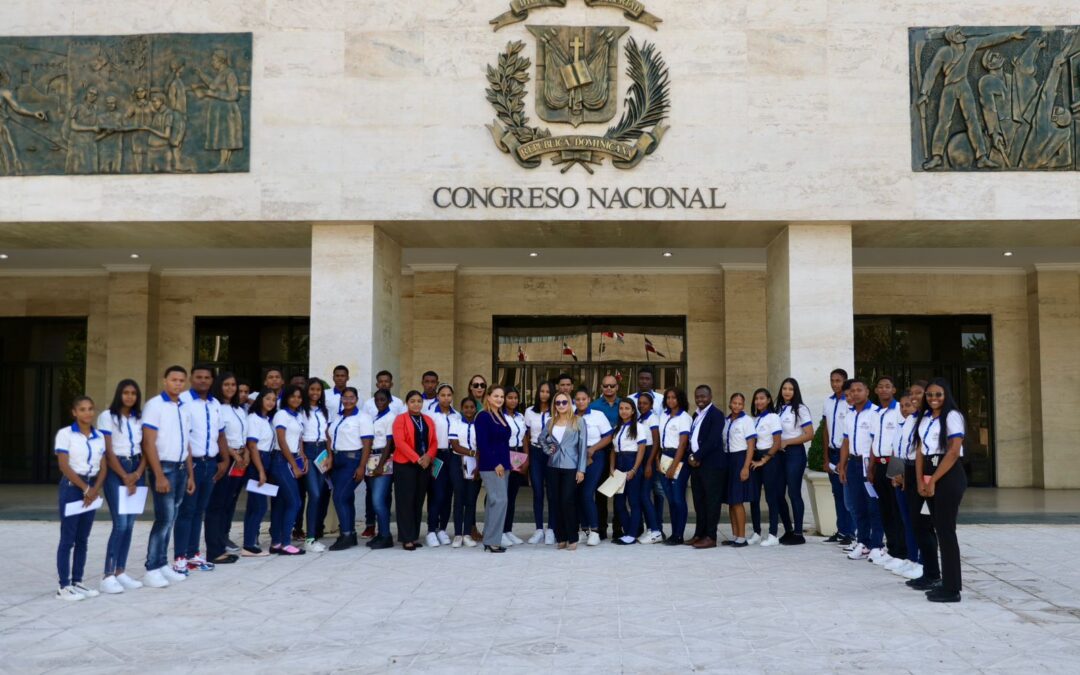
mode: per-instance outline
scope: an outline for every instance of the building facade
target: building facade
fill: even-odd
[[[472,374],[531,388],[539,378],[567,369],[586,382],[613,371],[630,387],[640,366],[654,365],[666,385],[710,384],[720,399],[796,376],[812,408],[820,411],[832,368],[912,380],[938,374],[952,379],[968,414],[969,471],[978,485],[1079,488],[1080,386],[1080,200],[1075,147],[1080,107],[1080,62],[1064,27],[1080,25],[1080,8],[1066,0],[944,2],[584,0],[451,2],[232,0],[178,4],[11,0],[0,12],[0,139],[6,144],[0,184],[0,433],[15,441],[0,454],[0,482],[52,479],[48,439],[65,418],[69,395],[83,389],[102,405],[125,376],[154,392],[165,365],[207,361],[257,379],[268,365],[328,378],[334,364],[346,364],[364,395],[381,368],[393,371],[399,395],[432,368],[461,392]],[[146,112],[130,89],[140,86],[167,111]],[[102,160],[108,138],[125,138],[115,165]],[[60,49],[25,40],[37,36],[73,36]],[[157,34],[143,53],[122,36]],[[1025,132],[1046,143],[1012,153]],[[126,114],[115,124],[103,121],[114,104]],[[147,142],[145,164],[135,164],[141,133]],[[198,131],[177,140],[181,122]]]

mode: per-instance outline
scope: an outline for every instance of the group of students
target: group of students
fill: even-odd
[[[345,366],[334,368],[332,388],[317,378],[295,380],[286,386],[281,371],[270,368],[258,393],[234,375],[196,365],[189,378],[184,367],[167,368],[162,392],[144,403],[134,380],[120,381],[109,409],[96,416],[93,401],[83,395],[72,404],[73,424],[58,431],[55,448],[62,475],[59,493],[61,535],[57,553],[60,599],[81,600],[100,593],[82,583],[94,510],[65,516],[65,505],[80,501],[89,507],[101,494],[108,501],[113,522],[100,592],[119,593],[146,585],[159,589],[240,558],[340,551],[359,545],[361,535],[372,549],[391,548],[390,511],[395,504],[398,541],[407,552],[425,546],[482,547],[493,554],[526,542],[513,533],[514,506],[520,486],[532,484],[535,533],[526,541],[574,551],[580,543],[596,547],[606,535],[607,498],[597,490],[606,479],[616,477],[612,543],[690,545],[697,549],[804,544],[801,488],[815,424],[795,379],[784,379],[775,399],[767,389],[756,389],[748,405],[741,392],[729,396],[727,414],[713,404],[711,387],[697,386],[692,410],[683,389],[656,390],[651,368],[640,369],[635,393],[620,399],[616,377],[604,376],[598,398],[566,374],[539,384],[527,408],[518,389],[471,377],[468,396],[461,398],[431,370],[423,374],[421,388],[400,399],[392,394],[393,376],[386,370],[377,374],[375,394],[363,404]],[[934,591],[931,600],[960,585],[954,516],[964,487],[952,440],[963,437],[963,420],[944,384],[936,381],[898,406],[879,380],[880,409],[867,401],[865,384],[836,370],[823,418],[838,509],[838,533],[826,541],[847,545],[850,559],[867,559],[910,576],[912,585]],[[140,582],[125,572],[135,516],[119,513],[118,502],[145,483],[155,505],[144,576]],[[234,513],[245,484],[248,491],[241,546],[228,539]],[[319,541],[331,499],[340,523],[340,535],[328,548]],[[356,530],[355,489],[365,484],[368,527],[359,537]],[[897,478],[887,459],[903,452],[913,475]],[[694,536],[684,540],[688,517],[687,485],[697,514]],[[717,536],[722,505],[728,505],[732,538]],[[945,582],[936,588],[936,532],[941,544]],[[483,533],[478,531],[476,509],[481,484],[486,492]],[[258,531],[270,510],[270,547],[262,549]],[[759,502],[763,489],[769,509],[768,532],[763,536]],[[663,531],[664,503],[670,511],[670,535]],[[747,538],[746,502],[750,502],[752,534]],[[428,535],[420,537],[425,499]],[[934,524],[920,510],[924,501],[930,504]],[[266,484],[277,486],[272,500],[263,494]],[[205,556],[199,545],[205,524]],[[175,556],[167,558],[171,534]],[[933,424],[943,410],[946,422]]]

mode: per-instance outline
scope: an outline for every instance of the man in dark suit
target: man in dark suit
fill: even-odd
[[[685,543],[699,549],[715,548],[717,544],[717,534],[721,508],[725,497],[727,480],[726,457],[723,446],[724,414],[713,405],[711,388],[707,385],[700,385],[695,390],[694,398],[697,409],[693,419],[689,444],[689,464],[691,468],[691,489],[696,521],[694,537]]]

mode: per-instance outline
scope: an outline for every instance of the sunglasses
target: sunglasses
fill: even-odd
[[[554,405],[559,407],[566,406],[570,405],[569,401],[563,400],[559,400],[555,401]]]
[[[606,389],[611,388],[616,388],[618,384],[604,384],[603,383],[602,388]]]
[[[482,383],[474,383],[470,385],[470,386],[475,389],[482,389],[486,388],[486,385]]]

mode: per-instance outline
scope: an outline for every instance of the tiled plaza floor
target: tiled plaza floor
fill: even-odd
[[[519,546],[502,555],[444,547],[413,552],[356,550],[288,558],[245,559],[162,590],[146,589],[69,604],[53,600],[56,523],[2,522],[0,535],[7,544],[0,586],[0,671],[15,673],[66,672],[136,673],[185,671],[282,673],[411,671],[496,673],[562,671],[667,673],[695,671],[794,672],[850,671],[927,673],[945,671],[1076,672],[1080,648],[1080,526],[965,525],[960,531],[966,590],[960,605],[932,605],[894,576],[866,562],[852,562],[818,538],[801,547],[694,550],[684,547],[610,545],[564,552],[548,547]],[[88,571],[99,572],[110,525],[98,521],[91,538]],[[131,568],[140,577],[149,523],[137,525]]]

